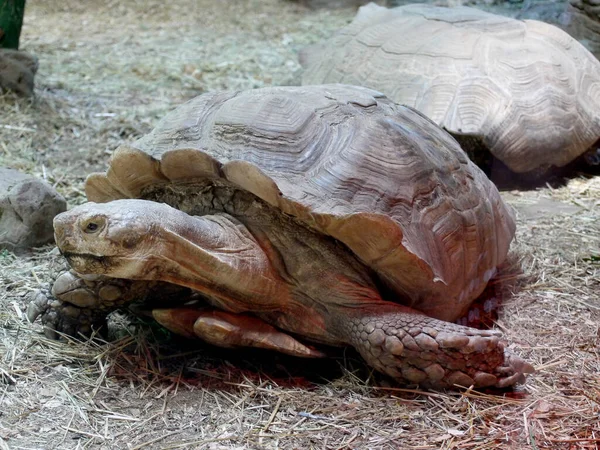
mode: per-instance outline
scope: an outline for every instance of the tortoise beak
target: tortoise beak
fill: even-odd
[[[62,254],[63,253],[75,250],[75,238],[73,230],[71,214],[67,211],[56,216],[53,221],[55,242]]]

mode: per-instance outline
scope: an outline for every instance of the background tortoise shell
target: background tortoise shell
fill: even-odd
[[[204,94],[179,107],[163,118],[154,130],[129,146],[122,146],[113,154],[107,174],[92,174],[86,182],[86,193],[90,201],[104,202],[120,198],[144,198],[152,186],[165,183],[173,184],[212,179],[235,184],[310,227],[345,244],[365,263],[374,269],[389,288],[406,299],[408,304],[437,318],[453,320],[463,313],[480,293],[505,257],[515,230],[513,213],[503,202],[496,188],[468,158],[452,138],[428,119],[411,109],[397,105],[379,93],[365,88],[340,85],[265,88],[241,92],[221,92]]]
[[[515,172],[526,172],[551,166],[563,166],[590,148],[600,137],[600,63],[583,46],[557,27],[542,22],[530,20],[521,21],[465,7],[445,8],[422,4],[411,5],[390,9],[371,4],[361,8],[354,21],[326,42],[304,50],[300,60],[306,68],[302,84],[339,82],[366,86],[380,90],[396,102],[415,107],[451,133],[479,136],[493,155]]]

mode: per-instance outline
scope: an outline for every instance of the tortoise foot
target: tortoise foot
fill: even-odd
[[[49,339],[58,340],[61,336],[82,337],[89,337],[94,330],[99,330],[106,329],[106,312],[100,311],[95,309],[78,307],[70,303],[59,300],[41,290],[38,290],[31,293],[29,297],[30,301],[27,308],[27,318],[32,323],[39,318],[44,328],[44,333]]]
[[[477,387],[475,388],[494,387],[502,388],[525,382],[525,375],[534,371],[532,366],[515,355],[505,351],[504,344],[500,341],[501,333],[490,330],[478,330],[434,319],[406,308],[398,307],[351,319],[350,332],[352,343],[370,365],[405,384],[418,384],[424,387],[436,388]]]
[[[148,288],[148,283],[102,277],[91,280],[83,279],[74,272],[70,271],[62,274],[55,280],[51,294],[41,291],[35,291],[30,296],[30,302],[27,309],[27,315],[30,322],[34,322],[37,318],[41,319],[46,336],[52,339],[57,339],[62,335],[77,337],[89,337],[94,330],[106,329],[106,318],[108,314],[138,297],[144,295]]]

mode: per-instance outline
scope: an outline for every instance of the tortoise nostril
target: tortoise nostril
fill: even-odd
[[[61,252],[67,247],[68,247],[70,242],[72,238],[72,234],[64,227],[55,228],[54,236],[55,240],[57,246]]]

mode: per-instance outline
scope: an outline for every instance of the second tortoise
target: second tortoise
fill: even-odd
[[[588,151],[590,163],[596,161],[600,134],[600,62],[577,41],[555,26],[534,20],[517,20],[466,7],[446,8],[423,4],[409,5],[390,9],[371,4],[361,8],[354,21],[325,42],[306,49],[300,55],[305,69],[302,84],[342,83],[366,86],[381,91],[394,101],[416,108],[452,134],[472,157],[483,165],[491,164],[485,155],[489,153],[515,173],[541,174],[553,167],[562,167]]]

